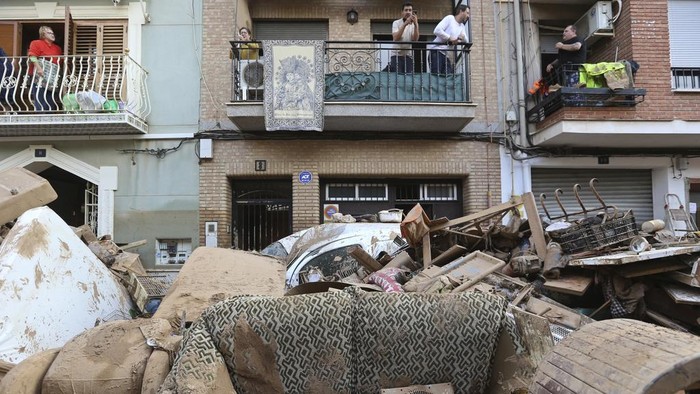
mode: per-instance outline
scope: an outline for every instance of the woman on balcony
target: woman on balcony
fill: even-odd
[[[31,96],[36,111],[54,111],[60,109],[54,93],[54,87],[57,87],[59,83],[59,60],[62,53],[61,47],[55,44],[55,35],[51,27],[42,25],[39,29],[39,40],[33,40],[30,44],[28,53],[30,64],[28,72],[32,77],[32,85]]]
[[[242,41],[250,41],[244,44],[240,44],[240,60],[255,60],[259,59],[259,44],[254,42],[249,42],[253,40],[251,31],[246,27],[241,27],[239,31],[239,39]]]

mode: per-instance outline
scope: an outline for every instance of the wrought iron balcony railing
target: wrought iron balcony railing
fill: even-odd
[[[567,64],[556,69],[534,84],[529,93],[535,104],[527,113],[528,122],[535,123],[542,121],[548,116],[564,107],[633,107],[643,101],[647,90],[634,87],[633,78],[633,73],[627,66],[623,69],[616,63],[598,63],[599,67],[595,69],[593,64]]]
[[[34,63],[27,57],[10,57],[0,58],[0,115],[45,114],[118,113],[129,113],[144,121],[151,109],[146,81],[148,73],[137,63],[127,55],[86,56],[63,56],[38,58]]]
[[[344,101],[407,102],[442,102],[461,103],[470,101],[469,88],[469,59],[470,43],[453,45],[444,51],[426,49],[432,42],[410,42],[374,41],[368,42],[346,41],[326,41],[324,61],[325,101],[330,102]],[[264,96],[264,55],[261,42],[251,42],[231,41],[233,52],[232,101],[262,101]]]

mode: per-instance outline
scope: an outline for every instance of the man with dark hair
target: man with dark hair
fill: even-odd
[[[452,74],[454,71],[451,61],[447,56],[447,49],[452,45],[468,42],[465,24],[469,19],[470,15],[470,6],[461,3],[456,10],[456,15],[448,15],[438,24],[434,30],[435,38],[432,43],[427,47],[430,51],[430,67],[431,73],[448,74]]]
[[[417,41],[420,34],[419,29],[418,19],[411,2],[405,2],[402,8],[402,18],[394,21],[392,25],[392,37],[393,41]],[[391,57],[388,71],[403,73],[413,73],[414,69],[411,44],[397,44],[396,49]]]
[[[555,43],[555,46],[558,50],[558,58],[546,67],[546,72],[551,72],[555,70],[560,66],[563,70],[563,74],[565,78],[564,84],[569,87],[574,87],[578,85],[579,81],[578,66],[586,61],[586,44],[584,40],[577,36],[575,25],[569,25],[564,30],[562,35],[563,41]]]

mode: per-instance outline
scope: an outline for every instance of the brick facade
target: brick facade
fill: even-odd
[[[602,39],[591,47],[591,55],[588,60],[592,63],[603,61],[613,61],[617,51],[617,60],[635,60],[640,66],[635,78],[635,86],[648,90],[644,101],[633,108],[563,108],[537,125],[538,129],[546,128],[562,120],[621,120],[666,121],[679,119],[689,121],[700,121],[700,97],[697,93],[675,92],[671,89],[669,30],[668,25],[668,2],[656,0],[623,1],[622,13],[615,24],[615,37],[611,39]]]
[[[237,141],[219,141],[215,144],[214,159],[203,161],[200,167],[200,220],[202,229],[205,221],[217,221],[223,224],[231,224],[231,184],[237,179],[273,179],[288,178],[292,180],[293,227],[296,231],[319,223],[321,208],[320,180],[325,177],[366,178],[405,177],[429,178],[433,177],[462,179],[464,186],[464,196],[463,207],[465,214],[483,209],[494,203],[493,196],[500,194],[500,163],[498,145],[484,142],[460,141],[346,141],[312,140],[280,141],[241,140]],[[310,184],[301,184],[297,178],[300,171],[310,171],[314,177]],[[263,173],[254,171],[254,160],[267,160],[267,170]],[[219,246],[230,247],[230,235],[220,233]]]
[[[423,140],[392,141],[379,139],[366,141],[310,140],[281,141],[267,140],[214,140],[214,159],[201,161],[200,170],[200,229],[208,221],[216,221],[223,225],[232,223],[232,183],[237,179],[261,179],[261,172],[254,172],[254,160],[267,159],[267,170],[263,176],[271,179],[292,178],[293,226],[294,231],[319,223],[321,207],[320,180],[325,177],[380,178],[394,177],[451,178],[463,180],[463,213],[470,213],[500,202],[500,162],[498,144],[447,139],[433,140],[427,137]],[[261,20],[328,20],[329,40],[371,41],[371,21],[390,22],[400,17],[401,2],[390,0],[370,0],[351,2],[340,0],[307,0],[302,5],[276,1],[266,2],[248,0],[247,6],[236,9],[234,0],[204,0],[203,53],[203,70],[206,81],[202,90],[201,124],[210,124],[220,120],[231,95],[230,86],[231,71],[228,57],[229,41],[235,37],[234,21]],[[492,2],[472,2],[471,34],[473,45],[470,57],[470,84],[472,101],[477,105],[476,115],[470,126],[473,131],[499,131],[498,95],[495,87],[496,48]],[[451,12],[448,2],[412,1],[421,21],[437,22]],[[311,171],[314,180],[309,184],[301,184],[296,178],[302,170]],[[352,7],[359,13],[359,22],[353,25],[347,23],[346,14]],[[231,236],[220,231],[218,245],[224,247],[231,246]],[[421,30],[421,34],[432,36],[432,31]],[[203,229],[199,243],[204,244]]]

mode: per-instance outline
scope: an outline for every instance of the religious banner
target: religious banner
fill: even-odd
[[[322,131],[324,118],[324,41],[296,40],[283,41],[279,40],[271,41],[263,41],[265,86],[264,105],[266,130],[271,131],[287,130],[294,131]]]

